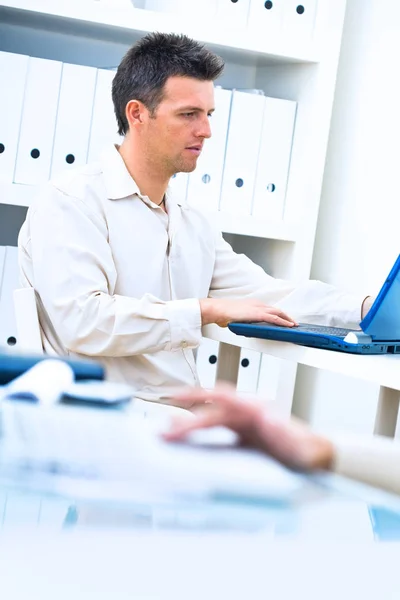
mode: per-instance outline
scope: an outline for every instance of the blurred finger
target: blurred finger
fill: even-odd
[[[176,394],[174,398],[178,405],[184,403],[191,406],[218,403],[226,404],[236,399],[236,390],[232,385],[224,382],[225,383],[217,383],[215,388],[212,390],[206,390],[202,388],[189,388]]]
[[[176,441],[184,438],[191,432],[200,429],[212,427],[220,424],[220,415],[215,411],[208,411],[194,419],[180,419],[173,422],[170,430],[162,434],[163,438],[168,441]]]
[[[212,401],[211,395],[209,391],[202,388],[189,388],[175,394],[174,397],[175,402],[178,406],[183,405],[190,407],[199,404],[204,404]]]

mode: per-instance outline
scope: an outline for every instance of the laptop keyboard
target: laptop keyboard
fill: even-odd
[[[311,333],[315,333],[319,334],[332,336],[339,337],[344,339],[348,333],[354,331],[353,329],[349,329],[329,326],[306,324],[301,322],[299,325],[289,329],[292,329],[300,332]],[[257,325],[268,325],[268,327],[272,327],[281,330],[286,330],[289,328],[269,324],[261,322]]]

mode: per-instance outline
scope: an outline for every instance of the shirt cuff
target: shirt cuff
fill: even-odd
[[[367,436],[339,433],[329,437],[335,448],[335,454],[332,469],[336,473],[395,493],[400,494],[400,444],[398,440],[374,435]]]
[[[170,328],[171,346],[171,351],[189,348],[195,348],[200,345],[202,338],[201,325],[202,327],[200,305],[198,299],[185,299],[167,302],[167,317],[169,321]]]

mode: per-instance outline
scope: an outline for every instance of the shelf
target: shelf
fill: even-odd
[[[32,199],[35,192],[35,188],[34,186],[9,183],[4,183],[0,182],[0,205],[11,205],[16,206],[29,207]]]
[[[209,213],[210,219],[216,219],[218,225],[222,232],[248,236],[279,240],[292,242],[296,241],[296,229],[282,221],[273,223],[262,221],[250,216],[236,215],[232,215],[228,213],[219,212],[215,213]],[[32,198],[35,192],[35,186],[25,185],[21,185],[13,183],[0,183],[0,204],[29,207]]]
[[[203,328],[203,336],[218,341],[268,354],[278,358],[360,379],[378,384],[393,389],[400,390],[400,355],[357,355],[300,346],[289,343],[264,340],[235,335],[226,328],[221,328],[216,325],[209,325]]]
[[[223,212],[213,213],[222,232],[227,233],[236,234],[254,237],[279,240],[283,241],[296,242],[297,230],[295,226],[281,221],[272,222],[261,220],[250,215],[239,215]]]
[[[130,45],[135,41],[134,36],[138,37],[152,31],[184,33],[206,44],[213,50],[222,54],[225,59],[231,59],[246,64],[268,64],[272,62],[299,63],[318,63],[317,55],[311,46],[306,48],[297,46],[289,47],[278,40],[268,45],[266,38],[255,32],[246,29],[234,30],[217,21],[207,22],[187,17],[161,13],[130,7],[114,7],[91,0],[70,0],[66,2],[56,2],[52,0],[11,0],[0,2],[0,22],[7,25],[16,25],[35,28],[62,34],[67,34]]]

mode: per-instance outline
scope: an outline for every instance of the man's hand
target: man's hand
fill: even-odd
[[[334,448],[330,441],[313,433],[306,425],[295,419],[285,421],[268,413],[260,405],[238,397],[231,386],[223,385],[210,392],[200,388],[190,389],[175,398],[177,404],[196,404],[204,406],[196,410],[194,418],[175,421],[170,431],[164,434],[164,439],[171,441],[180,440],[194,430],[216,426],[225,426],[238,434],[243,445],[258,448],[287,466],[296,470],[311,471],[321,469],[330,469],[334,455]]]
[[[228,300],[207,298],[200,300],[200,306],[202,318],[202,325],[207,325],[213,323],[225,328],[229,323],[234,321],[249,322],[267,322],[276,325],[290,327],[298,324],[295,321],[280,309],[276,307],[267,305],[260,301],[255,299],[235,300]]]

